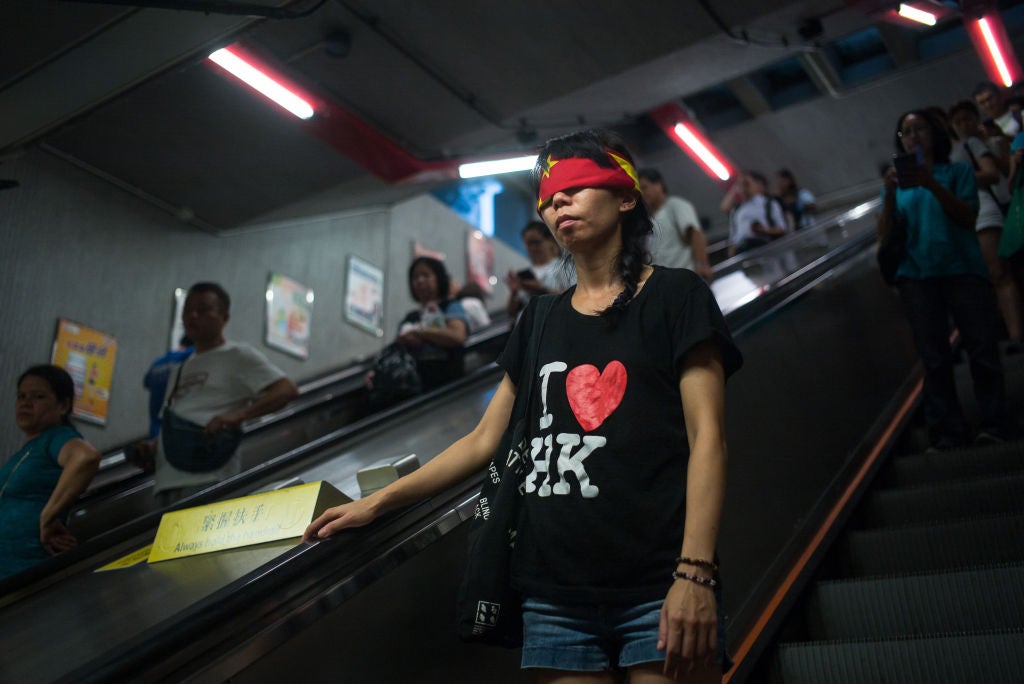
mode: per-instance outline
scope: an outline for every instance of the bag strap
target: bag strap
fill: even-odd
[[[963,148],[969,157],[975,171],[980,171],[980,166],[973,152],[968,144],[968,140],[962,141]],[[996,204],[1000,211],[1001,214],[1005,219],[1006,213],[1003,209],[1003,205],[997,198],[991,185],[984,189],[986,190]]]
[[[534,383],[541,339],[548,315],[556,302],[559,295],[541,295],[534,298],[536,309],[535,316],[531,330],[525,358],[526,362],[521,370],[517,393],[510,421],[510,426],[514,426],[520,419],[526,417],[532,398]],[[526,382],[526,391],[522,392],[524,378]]]
[[[173,398],[179,386],[180,378],[184,366],[188,359],[186,358],[181,361],[178,365],[177,372],[175,376],[175,380],[174,385],[170,393],[166,397],[164,405],[161,411],[170,407]]]

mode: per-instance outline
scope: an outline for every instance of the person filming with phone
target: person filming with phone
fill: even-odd
[[[975,393],[983,420],[974,438],[978,441],[1002,441],[1008,437],[1009,423],[1003,372],[997,344],[995,297],[975,231],[978,204],[977,187],[972,167],[964,163],[950,163],[951,142],[943,127],[927,112],[916,109],[899,117],[893,141],[897,155],[884,177],[883,208],[878,221],[879,242],[887,242],[890,235],[905,233],[905,245],[894,276],[924,369],[924,412],[932,447],[940,450],[956,448],[969,442],[972,436],[961,408],[954,383],[949,321],[951,315],[968,355]]]
[[[509,271],[506,277],[506,284],[510,292],[507,307],[508,316],[513,319],[523,310],[532,297],[545,294],[559,294],[575,284],[575,272],[571,265],[561,259],[561,251],[555,239],[544,223],[539,221],[531,221],[522,229],[521,234],[531,266],[518,271]]]

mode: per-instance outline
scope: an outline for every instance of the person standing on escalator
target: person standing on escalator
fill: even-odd
[[[225,340],[224,329],[230,317],[230,296],[219,284],[202,281],[192,286],[188,293],[182,315],[185,333],[194,344],[194,353],[172,370],[162,413],[160,437],[135,444],[135,463],[155,468],[155,493],[162,508],[240,472],[241,462],[236,450],[242,422],[280,409],[299,394],[296,385],[260,352],[247,344]],[[182,450],[187,439],[176,436],[194,433],[191,441],[199,447],[216,451],[214,463],[196,458],[194,450]]]
[[[68,509],[88,486],[99,467],[100,455],[70,423],[75,391],[73,380],[64,369],[51,365],[40,365],[27,369],[18,380],[14,419],[25,437],[22,446],[0,469],[0,578],[19,572],[77,545],[77,541],[65,525]]]
[[[726,474],[725,380],[743,361],[708,285],[693,271],[652,266],[646,246],[653,227],[629,150],[616,134],[590,129],[547,141],[533,170],[540,217],[576,265],[577,284],[561,294],[536,297],[523,312],[497,365],[505,372],[478,426],[416,471],[365,498],[326,511],[306,528],[305,540],[321,540],[345,528],[365,525],[386,512],[439,493],[486,469],[511,421],[517,393],[530,400],[522,422],[530,469],[520,484],[519,522],[511,558],[511,586],[521,593],[523,628],[522,668],[534,671],[538,682],[632,682],[710,684],[719,681],[728,662],[715,554]]]
[[[943,126],[924,110],[912,110],[898,118],[894,139],[897,166],[888,168],[884,178],[883,209],[878,218],[879,242],[887,244],[891,236],[906,232],[904,253],[895,273],[895,280],[924,370],[924,415],[933,449],[944,450],[966,445],[972,437],[957,395],[953,368],[954,354],[950,342],[950,317],[954,322],[967,355],[982,422],[975,441],[1003,441],[1008,437],[1010,426],[1002,364],[997,346],[996,301],[975,229],[978,210],[978,195],[974,172],[968,163],[950,163],[951,142]]]

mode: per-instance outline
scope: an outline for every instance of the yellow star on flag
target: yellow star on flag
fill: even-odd
[[[554,165],[560,161],[555,159],[549,156],[546,162],[547,167],[542,173],[544,178],[550,177],[550,172]]]
[[[639,190],[639,179],[636,171],[632,164],[627,159],[609,151],[608,154],[627,174],[633,181],[636,190]]]

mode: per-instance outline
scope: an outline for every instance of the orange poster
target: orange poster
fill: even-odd
[[[75,383],[75,402],[72,416],[101,425],[106,425],[117,346],[116,339],[99,331],[65,319],[59,319],[57,332],[53,347],[51,361],[55,365],[62,367],[69,373]]]

